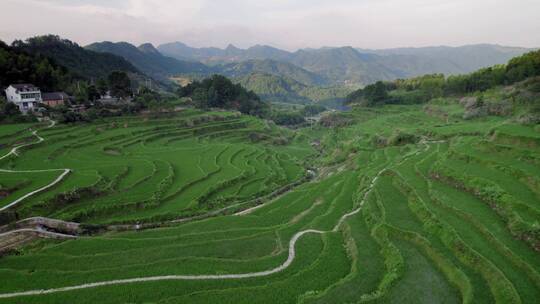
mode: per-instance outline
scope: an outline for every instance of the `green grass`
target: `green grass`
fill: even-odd
[[[540,296],[540,258],[534,247],[537,243],[540,202],[540,161],[537,128],[519,125],[499,116],[462,121],[463,108],[453,100],[437,100],[428,108],[416,105],[355,109],[345,114],[352,124],[335,130],[318,127],[296,130],[282,129],[255,118],[224,112],[204,113],[190,110],[168,117],[149,118],[125,117],[72,126],[62,125],[38,131],[47,141],[22,150],[20,155],[0,162],[3,169],[22,170],[70,168],[74,171],[59,184],[22,202],[15,210],[20,217],[40,215],[92,224],[156,222],[205,214],[228,207],[234,207],[224,215],[140,231],[112,232],[66,241],[43,240],[0,258],[0,278],[10,278],[0,285],[0,293],[60,287],[99,281],[163,275],[231,274],[262,271],[278,267],[287,259],[289,241],[298,231],[317,228],[328,233],[303,235],[296,245],[296,258],[288,269],[270,276],[247,279],[143,282],[0,300],[0,303],[126,303],[458,303],[535,303]],[[20,188],[0,200],[3,205],[54,179],[57,173],[0,173],[2,188]],[[372,140],[375,136],[388,138],[399,131],[419,136],[423,141],[395,146],[375,146]],[[253,200],[302,179],[309,167],[321,175],[272,199]],[[24,125],[2,129],[2,142],[11,143],[32,138]],[[343,215],[361,206],[362,211],[346,219],[337,231],[330,232]],[[493,204],[507,202],[492,193],[494,189],[513,199],[502,211]],[[236,216],[229,213],[259,204],[263,206],[246,215]],[[494,188],[475,190],[476,180],[485,180]],[[252,141],[253,133],[268,135],[260,141]],[[319,140],[322,154],[311,145]],[[70,200],[61,199],[71,192]]]

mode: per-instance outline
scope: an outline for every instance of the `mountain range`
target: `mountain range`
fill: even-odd
[[[161,81],[166,80],[172,75],[187,74],[210,74],[212,69],[205,65],[199,62],[179,60],[162,55],[152,44],[148,43],[143,44],[138,47],[126,42],[119,42],[117,43],[109,42],[92,43],[84,48],[88,50],[101,53],[110,53],[122,57],[134,65],[137,69],[154,78]]]
[[[441,46],[437,47],[409,48],[400,48],[381,50],[360,49],[351,47],[327,47],[316,49],[303,49],[293,52],[282,50],[269,46],[257,45],[244,50],[230,45],[226,49],[212,48],[194,48],[180,42],[162,44],[156,48],[164,55],[181,60],[199,61],[206,64],[213,65],[236,63],[251,60],[264,60],[268,59],[290,63],[322,77],[329,83],[336,85],[365,85],[378,80],[391,80],[435,73],[442,73],[447,75],[468,73],[484,67],[505,63],[510,59],[532,50],[532,49],[485,44],[469,45],[458,47]]]
[[[126,72],[134,75],[143,76],[141,72],[129,61],[121,56],[109,53],[99,53],[88,50],[71,41],[52,35],[29,38],[25,41],[15,41],[12,45],[15,49],[33,55],[46,57],[52,59],[58,64],[67,68],[76,77],[90,79],[105,78],[113,71],[117,70]]]
[[[117,70],[125,71],[144,82],[149,76],[167,87],[173,76],[182,80],[184,84],[191,79],[200,79],[213,74],[222,74],[260,95],[266,100],[302,103],[309,101],[331,101],[342,98],[355,89],[380,80],[388,81],[427,74],[442,73],[447,75],[468,73],[483,67],[506,63],[510,59],[529,51],[531,49],[484,44],[455,47],[445,47],[405,48],[380,50],[360,49],[349,47],[327,47],[316,49],[303,49],[293,52],[278,49],[270,46],[257,45],[244,50],[231,45],[224,49],[216,48],[194,48],[180,42],[164,44],[156,47],[149,43],[136,46],[126,42],[99,42],[83,47],[57,36],[50,35],[31,38],[24,42],[16,40],[14,47],[33,54],[45,56],[66,67],[76,75],[89,79],[105,77],[112,71]]]

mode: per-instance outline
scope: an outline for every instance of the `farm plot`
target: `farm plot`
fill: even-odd
[[[19,156],[10,157],[3,161],[11,171],[45,170],[52,168],[69,168],[72,172],[67,178],[50,190],[26,198],[24,203],[13,210],[23,217],[38,215],[88,223],[111,223],[165,220],[193,216],[245,201],[259,195],[270,192],[293,181],[304,172],[297,158],[259,145],[250,143],[246,132],[260,132],[264,127],[260,122],[252,118],[221,113],[194,113],[190,111],[173,118],[155,119],[146,122],[135,119],[120,119],[74,127],[61,126],[44,130],[40,134],[48,140],[23,148]],[[31,184],[45,183],[48,179],[37,177],[33,180],[15,174],[10,177],[11,186],[31,189]],[[223,137],[223,133],[232,133],[244,139],[242,143],[234,143]],[[9,190],[10,195],[2,198],[3,203],[16,199],[19,194]],[[313,153],[306,149],[305,153]]]
[[[269,137],[263,142],[251,142],[248,133],[270,131],[263,121],[225,113],[194,113],[146,121],[126,119],[64,129],[68,132],[42,131],[51,144],[29,147],[19,156],[4,163],[13,170],[59,167],[75,168],[61,184],[26,201],[14,210],[27,216],[41,214],[93,224],[151,222],[197,215],[229,207],[258,207],[242,212],[138,231],[112,232],[66,241],[43,240],[22,249],[19,254],[0,257],[0,277],[10,279],[0,284],[0,303],[122,302],[200,303],[536,303],[540,296],[539,213],[539,154],[534,130],[490,117],[476,121],[465,121],[455,116],[451,120],[431,116],[422,107],[410,105],[354,110],[347,114],[352,123],[340,129],[297,130],[284,145],[275,145]],[[251,202],[303,177],[306,167],[320,171],[316,177],[269,199]],[[323,152],[319,156],[309,145],[317,139]],[[288,131],[272,130],[270,134],[280,137]],[[71,191],[79,194],[72,197],[58,196]],[[59,155],[43,161],[38,155]],[[445,110],[456,112],[454,104]],[[16,178],[5,185],[17,185]],[[24,296],[16,292],[32,292]]]

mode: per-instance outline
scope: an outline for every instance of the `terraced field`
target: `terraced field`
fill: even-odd
[[[189,111],[166,117],[116,119],[94,124],[43,128],[37,132],[46,140],[1,160],[1,175],[2,189],[8,189],[0,201],[2,207],[57,178],[62,171],[33,171],[68,168],[70,173],[54,186],[20,201],[3,212],[3,220],[40,216],[83,223],[89,227],[116,227],[120,224],[148,225],[147,229],[128,231],[103,230],[71,240],[39,240],[0,258],[0,303],[298,303],[536,303],[540,297],[540,129],[495,117],[464,121],[457,105],[439,105],[440,109],[451,114],[448,119],[429,115],[419,106],[390,106],[374,109],[357,109],[345,114],[352,121],[349,126],[337,129],[313,128],[294,131],[281,129],[259,120],[226,112],[204,113]],[[16,127],[1,138],[7,147],[13,147],[21,134]]]
[[[3,167],[16,172],[0,172],[5,177],[5,187],[12,190],[9,196],[0,199],[0,207],[4,207],[23,194],[47,184],[58,176],[64,168],[71,170],[68,178],[54,188],[29,197],[13,208],[21,218],[37,214],[61,219],[95,224],[131,222],[151,222],[169,220],[193,216],[237,204],[241,204],[291,183],[303,176],[306,172],[296,156],[291,156],[282,149],[269,149],[265,144],[274,138],[252,145],[248,140],[248,135],[264,131],[266,127],[258,121],[225,113],[211,113],[203,115],[193,112],[188,112],[172,118],[144,120],[140,118],[111,120],[104,123],[72,127],[62,126],[40,130],[39,135],[48,140],[33,145],[20,148],[18,157],[9,157],[2,160]],[[313,153],[307,146],[300,150],[301,156]],[[38,172],[52,168],[61,170]]]

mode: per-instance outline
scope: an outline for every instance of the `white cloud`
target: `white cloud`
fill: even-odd
[[[489,42],[509,45],[540,46],[540,20],[538,16],[540,1],[529,0],[350,0],[171,0],[2,0],[0,7],[0,39],[9,40],[47,33],[55,33],[83,44],[103,40],[159,43],[178,40],[198,46],[224,46],[230,43],[245,47],[258,43],[290,48],[348,45],[376,48],[404,46],[449,45]]]

